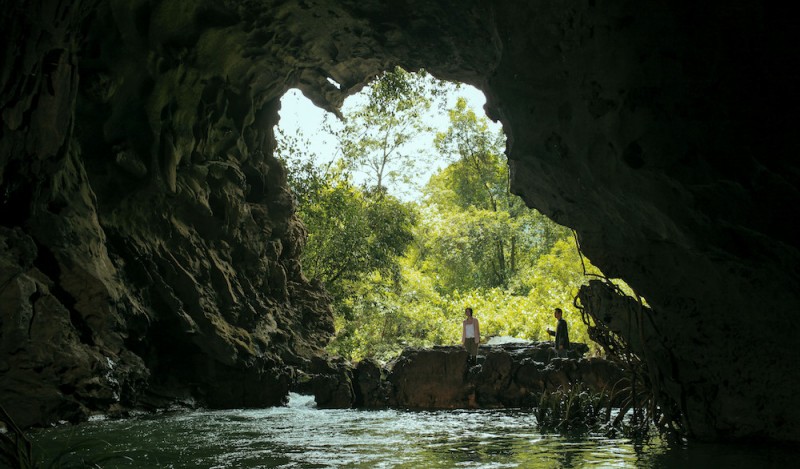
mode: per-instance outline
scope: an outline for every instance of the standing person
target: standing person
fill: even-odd
[[[466,319],[462,322],[462,344],[466,349],[468,353],[468,361],[476,361],[477,355],[478,345],[480,342],[480,329],[478,320],[473,317],[473,312],[471,307],[466,307],[465,310]]]
[[[557,326],[555,331],[554,331],[548,327],[547,331],[551,336],[555,336],[554,341],[554,347],[559,357],[565,357],[566,353],[569,348],[569,341],[568,330],[566,321],[562,317],[563,313],[561,309],[557,307],[554,311],[554,316],[557,320]]]

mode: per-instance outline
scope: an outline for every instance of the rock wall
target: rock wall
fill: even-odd
[[[625,1],[577,0],[557,1],[197,0],[4,0],[0,6],[5,41],[0,62],[0,183],[2,350],[0,399],[24,423],[40,423],[115,405],[194,398],[220,406],[280,403],[294,366],[318,355],[333,329],[323,290],[304,279],[297,260],[304,234],[294,215],[282,170],[271,154],[279,98],[289,87],[298,87],[318,105],[334,112],[346,94],[358,91],[372,76],[396,64],[479,86],[488,96],[487,112],[505,125],[514,190],[552,219],[577,230],[584,253],[608,275],[623,278],[653,306],[647,321],[618,329],[629,338],[652,335],[651,352],[696,437],[710,439],[759,438],[800,441],[800,412],[794,394],[800,379],[794,360],[798,346],[798,231],[789,212],[798,200],[797,119],[798,92],[793,68],[797,32],[789,8],[752,2]],[[764,345],[756,350],[740,346],[754,340]]]
[[[229,37],[219,34],[219,24],[239,17],[194,6],[182,11],[176,2],[63,2],[19,3],[4,9],[3,28],[14,39],[3,46],[3,135],[0,155],[2,186],[0,245],[0,313],[1,324],[0,401],[21,426],[85,418],[90,412],[166,406],[176,401],[216,407],[261,406],[285,403],[294,367],[320,353],[333,329],[326,293],[303,276],[298,260],[305,234],[296,217],[282,166],[271,156],[272,130],[284,84],[265,89],[251,83],[256,67],[240,64],[243,44],[230,50]]]
[[[624,278],[653,308],[642,322],[616,328],[632,342],[648,336],[645,347],[685,413],[692,434],[702,438],[800,438],[800,414],[793,391],[800,386],[800,371],[793,365],[800,341],[798,322],[798,232],[783,208],[798,203],[798,142],[789,136],[798,116],[787,111],[798,104],[796,78],[784,63],[796,54],[784,45],[797,40],[784,21],[791,13],[752,2],[725,3],[647,2],[535,2],[526,18],[513,4],[499,6],[496,14],[503,39],[503,58],[487,85],[498,117],[508,126],[514,190],[553,220],[576,229],[584,253],[609,276]],[[761,347],[742,347],[755,340]]]

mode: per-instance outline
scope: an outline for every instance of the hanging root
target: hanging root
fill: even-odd
[[[674,399],[664,392],[664,380],[657,367],[649,365],[648,354],[654,353],[650,342],[644,338],[645,322],[652,312],[637,295],[633,297],[625,294],[619,286],[607,279],[591,281],[580,289],[574,303],[575,307],[581,311],[582,320],[588,327],[589,337],[602,348],[607,358],[620,364],[625,369],[625,377],[617,383],[611,393],[609,408],[606,414],[613,428],[626,428],[626,433],[633,435],[646,435],[651,428],[670,436],[681,437],[686,434],[682,415]],[[618,409],[616,417],[611,421],[611,405]],[[613,321],[616,327],[613,331],[610,326]]]

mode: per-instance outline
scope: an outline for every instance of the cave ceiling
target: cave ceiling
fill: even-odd
[[[649,361],[699,437],[800,440],[798,345],[798,229],[794,221],[798,199],[797,78],[788,66],[797,56],[792,15],[761,3],[601,1],[367,1],[41,0],[3,3],[5,40],[0,82],[3,129],[0,144],[3,353],[10,354],[25,342],[24,353],[5,369],[4,389],[36,381],[36,422],[68,409],[75,414],[140,395],[157,385],[175,394],[197,392],[179,383],[197,382],[208,402],[219,406],[280,403],[293,367],[320,353],[333,328],[324,290],[304,277],[298,259],[306,234],[295,216],[283,169],[272,154],[281,95],[297,87],[318,106],[336,114],[344,98],[395,65],[476,86],[487,95],[486,114],[504,125],[513,191],[555,221],[576,230],[583,252],[608,275],[625,279],[653,308],[632,334],[644,337]],[[88,385],[107,358],[118,364],[105,395]],[[31,371],[44,364],[83,364],[70,376]],[[70,396],[54,396],[51,380],[69,380]],[[185,364],[157,358],[178,349],[190,357]],[[218,383],[250,382],[234,392]]]

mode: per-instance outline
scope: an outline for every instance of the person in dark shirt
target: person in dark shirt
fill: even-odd
[[[548,327],[547,331],[549,335],[554,336],[554,346],[558,356],[561,357],[565,357],[568,349],[569,349],[569,338],[567,325],[566,321],[562,318],[563,314],[561,308],[555,308],[554,312],[554,316],[557,320],[556,330],[554,331]]]

